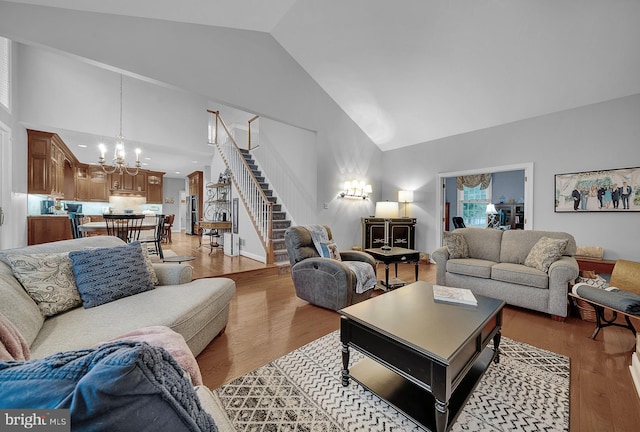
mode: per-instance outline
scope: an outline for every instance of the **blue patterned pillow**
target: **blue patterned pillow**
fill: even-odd
[[[145,262],[140,242],[136,242],[123,246],[74,251],[69,253],[77,286],[84,308],[90,308],[132,295],[154,289]]]

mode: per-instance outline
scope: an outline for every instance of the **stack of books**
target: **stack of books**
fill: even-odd
[[[632,354],[632,362],[629,367],[632,378],[637,392],[640,398],[640,333],[638,333],[636,337],[637,337],[636,344],[636,350]]]
[[[477,306],[477,300],[471,290],[467,289],[443,286],[437,285],[433,285],[434,300],[441,302],[461,304]]]

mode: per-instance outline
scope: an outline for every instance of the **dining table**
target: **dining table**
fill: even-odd
[[[107,224],[103,221],[95,222],[88,222],[78,225],[78,228],[81,232],[92,235],[107,235]],[[156,223],[155,218],[149,220],[145,219],[142,223],[140,230],[152,230],[156,228]]]

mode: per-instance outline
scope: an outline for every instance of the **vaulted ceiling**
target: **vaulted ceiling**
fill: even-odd
[[[630,95],[640,93],[640,2],[629,0],[406,0],[395,2],[384,0],[233,0],[109,0],[13,0],[18,2],[81,10],[268,32],[345,111],[383,151]]]

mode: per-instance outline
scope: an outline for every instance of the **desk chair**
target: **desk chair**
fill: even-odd
[[[466,227],[464,221],[462,217],[453,217],[452,219],[454,227],[455,228],[464,228]]]

